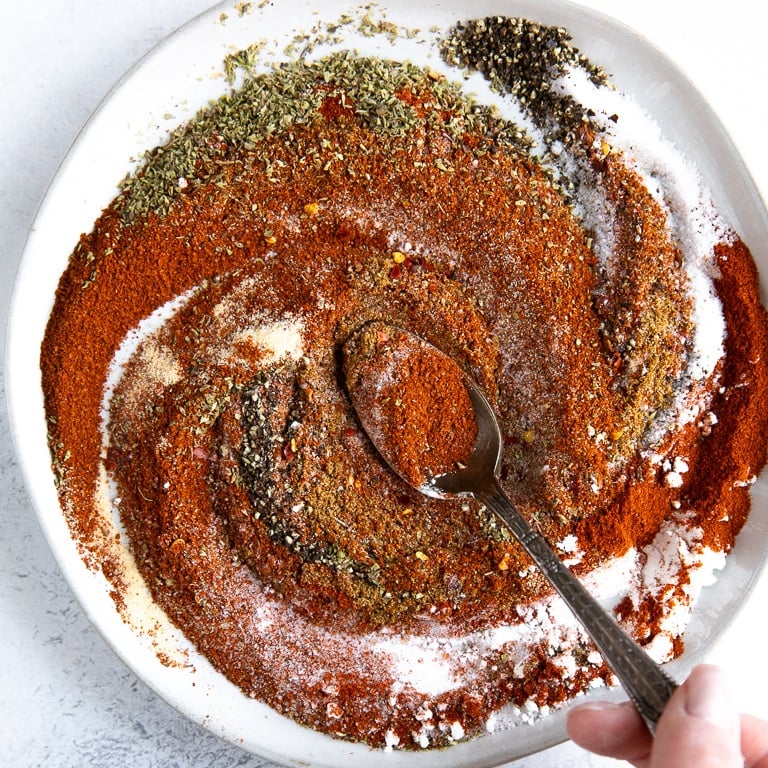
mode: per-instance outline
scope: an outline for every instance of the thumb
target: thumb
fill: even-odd
[[[706,664],[695,668],[688,679],[672,696],[658,724],[650,768],[743,768],[744,762],[740,745],[740,715],[718,668]]]

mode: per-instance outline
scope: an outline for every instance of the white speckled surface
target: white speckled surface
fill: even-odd
[[[266,767],[272,765],[223,742],[181,717],[128,672],[95,632],[70,593],[47,548],[26,495],[14,456],[4,404],[0,412],[0,763],[7,768],[42,766],[53,768],[116,766],[123,768]],[[209,6],[209,0],[40,0],[25,2],[5,1],[0,24],[0,304],[3,325],[2,344],[13,275],[38,203],[52,174],[85,120],[114,83],[138,59],[172,30]],[[632,0],[588,0],[584,4],[619,17],[665,50],[688,74],[718,112],[747,163],[764,198],[768,196],[768,164],[764,147],[768,105],[755,103],[754,92],[763,92],[768,78],[761,5],[753,0],[731,0],[727,3],[704,0]],[[741,695],[744,709],[768,718],[768,706],[762,693],[768,683],[768,669],[761,658],[762,616],[768,595],[768,578],[764,574],[742,612],[709,658],[725,667]],[[606,768],[620,763],[587,755],[569,743],[514,764],[518,768]]]

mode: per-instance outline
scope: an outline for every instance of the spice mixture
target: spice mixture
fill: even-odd
[[[75,248],[60,284],[40,356],[52,455],[63,510],[86,561],[104,572],[122,609],[128,599],[125,546],[158,605],[224,676],[281,713],[329,734],[389,748],[440,746],[537,715],[612,677],[588,640],[503,529],[475,502],[426,500],[386,467],[355,417],[341,370],[341,350],[347,339],[372,320],[399,326],[441,348],[482,387],[498,414],[505,437],[502,483],[519,508],[654,657],[663,660],[681,653],[684,624],[702,585],[711,581],[749,513],[749,487],[763,466],[768,432],[768,327],[749,250],[714,209],[694,170],[650,128],[651,122],[572,46],[567,32],[522,19],[493,18],[468,22],[441,36],[433,68],[336,51],[280,63],[265,73],[247,72],[243,85],[202,112],[151,154]],[[468,95],[462,82],[471,69],[482,73],[516,120]],[[453,422],[458,447],[472,433]],[[649,147],[629,143],[626,136],[648,136]]]
[[[418,337],[394,326],[375,321],[365,325],[346,342],[343,349],[345,379],[350,399],[361,422],[372,442],[391,467],[413,487],[420,489],[429,480],[467,465],[477,440],[477,422],[463,372],[453,360]]]

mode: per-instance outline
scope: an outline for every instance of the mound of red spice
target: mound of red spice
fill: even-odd
[[[385,323],[371,322],[354,334],[344,345],[345,380],[357,414],[373,443],[394,470],[417,490],[428,480],[466,465],[473,451],[477,436],[477,424],[462,370],[449,358],[420,338]]]

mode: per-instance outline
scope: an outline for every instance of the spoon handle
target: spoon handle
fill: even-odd
[[[499,517],[525,549],[541,571],[548,579],[589,634],[606,662],[616,674],[629,697],[639,712],[651,733],[655,733],[656,724],[677,685],[619,626],[613,618],[596,600],[556,555],[543,537],[531,527],[514,506],[496,480],[488,492],[475,495]]]

